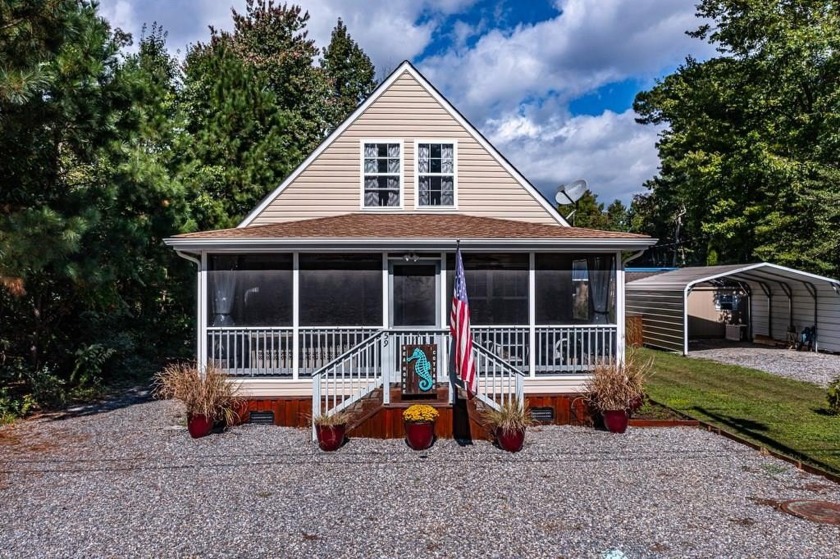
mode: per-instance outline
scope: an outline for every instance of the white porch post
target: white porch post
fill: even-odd
[[[447,257],[445,252],[440,252],[440,299],[441,303],[440,307],[440,327],[447,330],[449,326],[449,310],[451,307],[451,300],[452,294],[447,294]],[[449,385],[449,403],[454,405],[457,388],[452,381],[449,369],[450,358],[449,357],[449,335],[445,333],[440,336],[443,343],[439,353],[439,366],[442,362],[443,367],[439,367],[439,376],[443,370]]]
[[[299,333],[300,325],[300,318],[299,297],[300,293],[299,282],[299,252],[293,252],[292,271],[293,308],[292,351],[292,377],[295,381],[299,379],[300,349],[300,337]]]
[[[390,387],[391,377],[390,372],[393,365],[393,339],[389,336],[382,339],[381,344],[385,344],[380,348],[380,373],[382,377],[383,393],[383,404],[390,404]],[[386,330],[389,326],[390,309],[389,284],[389,266],[388,253],[383,251],[382,258],[382,328]]]
[[[615,256],[616,260],[615,270],[616,275],[615,279],[616,283],[616,313],[617,331],[616,350],[618,363],[623,365],[625,361],[626,326],[625,307],[625,278],[624,265],[621,252],[617,252]]]
[[[208,316],[207,260],[207,254],[202,252],[198,273],[197,285],[197,358],[199,371],[203,374],[206,370],[208,360],[207,335]]]
[[[537,346],[536,339],[536,303],[535,299],[536,287],[535,252],[529,253],[529,349],[528,356],[529,376],[535,379],[536,359],[536,350]]]

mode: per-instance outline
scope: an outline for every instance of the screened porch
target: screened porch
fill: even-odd
[[[454,277],[454,253],[401,253],[315,254],[273,253],[207,254],[202,281],[206,295],[200,310],[204,358],[234,376],[298,380],[311,378],[315,372],[376,335],[385,345],[426,338],[442,348],[441,361],[447,363],[449,314]],[[580,374],[591,370],[597,362],[614,359],[620,350],[617,282],[616,253],[513,253],[464,252],[463,257],[471,312],[473,341],[531,378]]]

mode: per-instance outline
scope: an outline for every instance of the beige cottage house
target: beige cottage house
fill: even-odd
[[[212,364],[225,370],[251,399],[252,416],[268,414],[276,424],[300,425],[304,414],[327,414],[342,410],[358,411],[356,435],[402,436],[395,418],[401,407],[419,399],[441,407],[438,435],[451,436],[450,427],[457,422],[458,382],[450,376],[449,317],[452,299],[456,243],[460,242],[471,311],[480,401],[492,408],[508,398],[525,398],[540,404],[550,421],[569,422],[571,402],[597,360],[624,358],[624,284],[622,255],[644,250],[656,241],[647,236],[570,227],[555,209],[408,61],[403,64],[235,229],[182,234],[165,240],[182,256],[198,264],[198,361],[202,367]],[[433,388],[419,391],[415,378],[419,365],[409,357],[416,350],[423,352],[424,370],[434,376]]]

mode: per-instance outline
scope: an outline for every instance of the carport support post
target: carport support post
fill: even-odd
[[[625,315],[626,311],[625,278],[624,265],[621,252],[615,253],[615,272],[616,276],[615,280],[616,292],[616,317],[618,325],[618,338],[616,341],[616,352],[619,364],[624,366],[625,360],[626,334],[626,322]],[[534,366],[531,369],[533,375]],[[534,269],[533,262],[531,268]],[[531,355],[535,354],[532,350]],[[534,338],[532,332],[532,340]]]
[[[691,285],[687,285],[684,290],[683,299],[683,355],[688,355],[688,298],[691,292]]]
[[[773,338],[772,329],[773,320],[772,319],[772,292],[769,286],[762,282],[758,283],[765,295],[767,299],[768,311],[768,335],[771,339]]]

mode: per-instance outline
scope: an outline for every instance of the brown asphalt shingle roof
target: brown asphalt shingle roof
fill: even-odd
[[[395,239],[403,238],[502,239],[506,238],[561,239],[648,239],[647,235],[540,224],[500,219],[454,214],[409,213],[391,214],[366,213],[353,213],[336,216],[257,226],[180,234],[176,238],[224,239],[321,238],[372,238]]]

